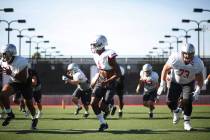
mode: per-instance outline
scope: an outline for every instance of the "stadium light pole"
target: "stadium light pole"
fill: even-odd
[[[193,12],[201,13],[204,12],[210,12],[210,10],[209,9],[195,8],[194,7]],[[205,53],[204,55],[205,49],[204,51],[205,46],[204,43],[205,45],[204,41],[205,37],[204,38],[205,27],[203,27],[203,59],[205,57]]]
[[[27,37],[29,40],[25,42],[28,43],[29,43],[29,60],[31,57],[31,47],[32,39],[35,38],[43,38],[44,36],[43,35],[29,36],[24,35],[23,37]]]
[[[22,37],[24,37],[22,34],[23,31],[35,31],[35,28],[27,28],[19,29],[11,28],[11,30],[19,31],[17,32],[20,33],[16,36],[19,38],[19,56],[21,56],[21,41]],[[7,28],[6,27],[6,29],[7,29]]]
[[[150,63],[153,63],[153,51],[149,51],[148,53],[149,53],[151,57],[150,58]]]
[[[36,48],[36,53],[38,53],[39,48],[40,50],[39,45],[41,43],[49,43],[49,40],[45,40],[43,41],[38,41],[40,42],[32,41],[32,42],[36,43],[36,47],[35,50]]]
[[[188,30],[180,28],[172,28],[172,31],[184,31],[185,33],[186,44],[187,42],[188,44],[188,38],[192,37],[187,34],[191,31],[196,31],[196,29],[194,28],[188,29]]]
[[[159,43],[168,43],[169,45],[169,49],[168,47],[169,51],[169,55],[171,55],[171,50],[173,49],[172,44],[172,43],[176,43],[177,42],[164,41],[160,40]]]
[[[196,23],[198,28],[196,30],[198,33],[198,57],[200,57],[200,30],[201,32],[200,24],[204,22],[210,23],[210,20],[201,20],[201,21],[186,19],[182,19],[182,22],[185,23],[193,22]]]
[[[195,9],[194,7],[193,12],[197,12],[200,13],[204,11],[209,12],[210,12],[210,10],[208,9],[196,8]]]
[[[52,51],[54,52],[50,52],[49,55],[45,55],[48,56],[49,56],[50,60],[52,58],[56,58],[56,56],[59,56],[60,51]]]
[[[38,41],[40,42],[33,41],[31,42],[36,43],[36,47],[35,47],[37,55],[38,55],[38,50],[40,49],[39,44],[42,43],[49,43],[51,41],[47,40],[43,40],[45,41]],[[38,64],[38,57],[36,57],[36,61]]]
[[[179,48],[178,44],[183,42],[181,41],[179,41],[179,37],[171,35],[166,35],[163,37],[169,38],[174,37],[176,40],[176,48],[178,53],[178,46]]]
[[[0,9],[0,11],[9,12],[14,12],[14,9],[12,8],[2,8],[4,9]]]
[[[45,51],[42,52],[45,52],[45,57],[46,59],[46,54],[48,49],[49,49],[53,50],[57,48],[53,46],[51,47],[45,48],[41,48]]]
[[[159,56],[158,47],[153,46],[155,47],[151,48],[155,51],[154,52],[158,53],[157,54],[157,62],[159,62]]]
[[[4,22],[7,23],[8,27],[7,29],[8,33],[8,45],[10,42],[10,31],[12,31],[12,29],[10,27],[11,24],[15,22],[20,23],[26,23],[26,20],[24,19],[20,19],[18,20],[14,20],[10,21],[4,20],[0,20],[0,22]]]

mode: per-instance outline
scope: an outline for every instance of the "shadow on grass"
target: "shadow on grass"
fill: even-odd
[[[67,130],[53,129],[38,129],[36,130],[0,130],[0,134],[2,132],[9,132],[19,134],[27,134],[34,133],[51,134],[84,134],[99,133],[103,133],[120,134],[161,134],[159,133],[163,134],[167,132],[162,131],[158,132],[159,131],[153,131],[149,129],[141,129],[137,130],[133,129],[129,130],[107,130],[103,132],[98,132],[98,130],[90,129],[71,129]]]
[[[151,119],[152,118],[147,117],[143,117],[131,116],[133,117],[129,117],[117,118],[113,118],[109,117],[105,119],[108,120],[166,120],[172,118],[170,117],[155,117]],[[93,119],[95,119],[94,117]]]
[[[149,113],[145,112],[122,112],[125,114],[146,114],[147,115]],[[167,112],[155,112],[155,114],[170,114]]]
[[[98,133],[102,133],[119,134],[160,134],[175,133],[179,132],[182,133],[186,133],[186,131],[184,130],[178,130],[162,129],[158,130],[146,129],[139,129],[121,130],[115,130],[109,129],[103,132],[98,132],[97,130],[91,129],[69,129],[65,130],[59,129],[46,129],[28,130],[23,130],[5,129],[0,129],[0,133],[4,133],[6,132],[20,134],[41,133],[39,134],[62,134],[60,135],[67,134],[85,134]],[[210,128],[208,127],[206,128],[200,128],[194,129],[190,132],[199,132],[197,133],[204,132],[209,132],[210,130]]]

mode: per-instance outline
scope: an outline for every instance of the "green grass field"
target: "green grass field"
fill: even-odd
[[[194,106],[191,123],[195,130],[189,132],[183,131],[183,119],[176,125],[172,124],[171,114],[169,110],[166,106],[158,106],[156,107],[154,119],[148,119],[148,111],[145,107],[141,106],[125,106],[124,111],[124,115],[122,119],[118,119],[117,114],[108,117],[107,121],[109,125],[109,129],[104,132],[97,132],[98,126],[99,128],[99,123],[92,111],[88,119],[82,119],[82,112],[77,116],[73,115],[74,108],[70,107],[63,109],[60,107],[47,107],[43,109],[43,117],[39,120],[38,129],[34,131],[30,130],[31,118],[25,118],[22,112],[20,112],[16,106],[13,110],[16,115],[16,119],[11,122],[9,126],[5,127],[0,126],[0,140],[68,140],[105,140],[103,139],[112,140],[199,140],[210,140],[210,106]],[[2,123],[1,119],[0,123]]]

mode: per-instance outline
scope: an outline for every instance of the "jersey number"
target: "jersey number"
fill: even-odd
[[[185,78],[188,78],[190,73],[188,70],[180,69],[179,70],[179,74],[178,74],[181,78],[181,76]]]

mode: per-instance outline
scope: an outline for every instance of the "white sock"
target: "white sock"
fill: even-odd
[[[184,121],[190,121],[190,118],[192,117],[184,115]]]
[[[87,112],[85,109],[84,114],[88,114],[88,110]]]
[[[101,113],[97,115],[98,121],[99,119],[100,124],[102,124],[106,123],[102,114],[103,113]]]
[[[121,108],[120,110],[119,108],[119,112],[122,112]]]

